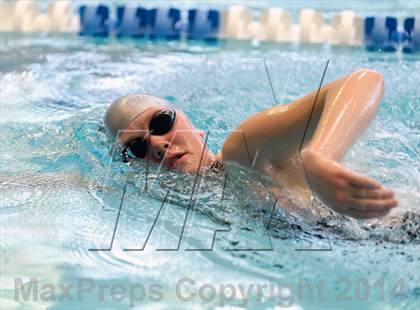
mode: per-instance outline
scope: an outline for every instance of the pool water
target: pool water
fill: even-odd
[[[212,45],[87,38],[62,35],[37,35],[1,34],[1,184],[0,222],[1,226],[1,308],[91,309],[109,307],[204,309],[217,307],[262,308],[289,307],[297,309],[414,309],[418,307],[420,296],[420,219],[419,123],[420,117],[420,55],[369,53],[362,49],[316,46],[224,42]],[[344,158],[345,165],[379,180],[395,191],[400,204],[386,219],[357,221],[335,215],[322,207],[318,210],[322,215],[312,222],[278,208],[272,213],[273,199],[253,173],[233,166],[226,185],[222,176],[200,178],[169,172],[158,172],[154,166],[146,177],[144,163],[127,165],[110,157],[112,146],[106,137],[102,119],[106,106],[117,97],[132,92],[145,92],[163,96],[185,111],[197,126],[209,133],[209,146],[216,152],[228,134],[247,116],[278,103],[287,103],[318,87],[327,59],[329,64],[325,80],[330,81],[361,67],[368,67],[382,72],[385,79],[385,95],[376,119]],[[38,291],[25,297],[22,290],[15,290],[16,283],[28,283],[32,277],[38,281]],[[264,64],[265,60],[275,92],[273,97]],[[72,285],[69,298],[62,290],[63,285]],[[126,292],[115,297],[110,288]],[[262,192],[258,195],[250,191],[251,186]],[[213,243],[214,230],[230,230],[217,232]],[[83,288],[78,296],[77,285]]]

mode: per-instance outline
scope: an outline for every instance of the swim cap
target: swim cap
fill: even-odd
[[[155,96],[146,94],[130,94],[121,97],[114,101],[108,108],[105,115],[104,120],[105,124],[114,139],[117,135],[119,130],[124,130],[128,125],[128,124],[142,113],[148,109],[154,107],[167,107],[170,105],[168,101],[160,97]]]

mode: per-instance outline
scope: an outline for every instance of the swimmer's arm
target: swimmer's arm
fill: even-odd
[[[309,117],[316,98],[317,100],[312,119],[309,126],[306,141],[311,137],[323,110],[326,97],[329,91],[337,85],[343,79],[338,79],[322,87],[319,92],[316,90],[305,96],[289,104],[281,104],[257,113],[251,116],[238,126],[236,130],[232,132],[225,142],[222,149],[222,156],[224,160],[230,160],[235,161],[247,166],[253,163],[255,168],[263,167],[268,161],[274,163],[279,167],[283,166],[287,160],[295,155],[300,146]]]
[[[343,166],[339,162],[357,138],[368,126],[374,117],[384,93],[383,78],[380,73],[366,69],[362,69],[351,74],[329,90],[326,96],[323,111],[312,138],[303,150],[301,154],[307,176],[307,180],[312,189],[323,202],[338,212],[357,218],[367,219],[386,215],[393,207],[397,206],[397,202],[394,198],[394,193],[373,179],[355,172]]]
[[[383,79],[381,74],[368,69],[360,69],[321,88],[318,94],[317,100],[302,150],[302,155],[311,187],[325,203],[339,212],[359,218],[364,218],[380,216],[389,212],[390,208],[396,205],[392,192],[382,187],[375,180],[358,174],[346,168],[338,162],[355,140],[366,128],[374,116],[383,94]],[[224,159],[237,161],[246,165],[251,165],[255,161],[255,168],[259,169],[268,163],[275,166],[279,171],[286,170],[290,164],[290,159],[297,155],[317,93],[316,89],[315,91],[291,104],[278,106],[253,115],[239,126],[238,130],[228,137],[222,149],[222,155]]]

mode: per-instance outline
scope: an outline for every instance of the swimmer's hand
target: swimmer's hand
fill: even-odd
[[[377,181],[369,177],[361,175],[345,167],[336,161],[322,156],[318,153],[307,151],[303,151],[302,156],[307,174],[313,190],[322,201],[337,212],[358,219],[370,219],[385,216],[392,208],[396,207],[398,203],[394,197],[394,192],[384,187]]]

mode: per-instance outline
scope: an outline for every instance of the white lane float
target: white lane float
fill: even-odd
[[[47,8],[46,12],[40,12],[38,1],[26,0],[18,0],[13,2],[9,1],[0,1],[0,14],[1,18],[0,23],[0,31],[7,32],[13,31],[24,32],[78,32],[80,28],[80,21],[79,16],[75,14],[70,2],[66,0],[60,0],[50,3]]]
[[[292,41],[292,17],[290,13],[280,8],[270,8],[270,9],[263,11],[260,17],[260,23],[264,30],[264,37],[261,39],[268,40],[278,42],[288,42]]]
[[[60,0],[52,3],[48,5],[47,10],[47,15],[49,19],[50,27],[50,31],[57,32],[67,32],[71,29],[74,15],[73,10],[69,1],[64,0]]]
[[[242,40],[250,39],[250,31],[249,27],[252,22],[252,14],[250,10],[243,6],[238,5],[234,5],[229,8],[222,16],[222,26],[221,37],[226,38]]]
[[[0,31],[5,32],[9,32],[14,30],[14,17],[13,19],[14,4],[10,2],[2,1],[0,3]]]
[[[312,9],[304,9],[300,11],[299,28],[299,41],[305,43],[323,43],[325,40],[324,20],[323,13]]]
[[[35,19],[39,14],[39,9],[38,4],[33,1],[29,0],[19,0],[14,3],[13,15],[14,29],[12,30],[26,32],[31,32],[35,31],[33,24]]]
[[[331,25],[332,31],[329,39],[329,43],[336,45],[349,45],[358,46],[362,45],[363,41],[364,31],[364,19],[360,16],[356,15],[355,11],[343,11],[338,14],[333,16],[331,20]]]

